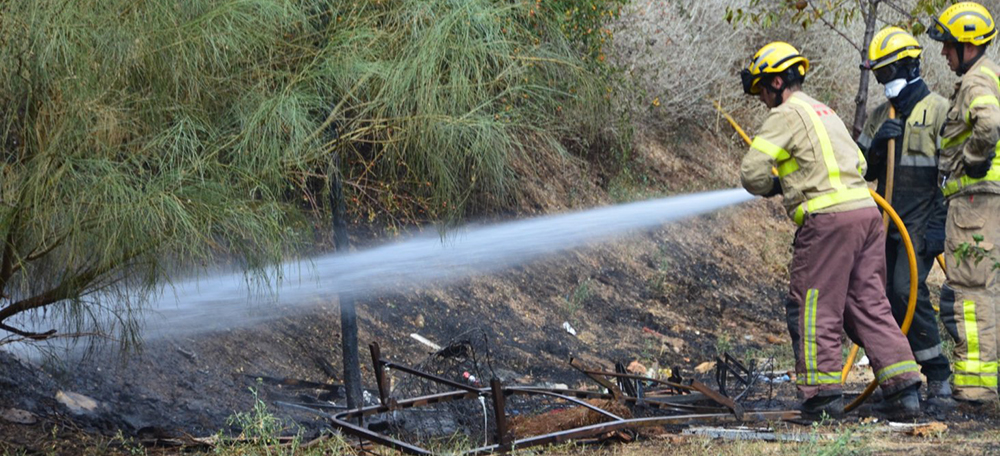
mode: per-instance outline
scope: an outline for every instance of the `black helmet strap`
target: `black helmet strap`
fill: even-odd
[[[972,66],[976,64],[985,53],[987,45],[976,46],[977,52],[973,58],[967,62],[965,60],[965,47],[972,44],[971,43],[958,42],[954,43],[957,54],[959,64],[956,73],[960,76],[964,75]]]
[[[784,76],[784,74],[774,74],[761,81],[764,85],[763,89],[768,91],[772,93],[775,97],[777,102],[775,106],[780,106],[783,102],[783,94],[784,90],[788,85],[784,77],[781,80],[781,84],[777,88],[772,85],[771,82],[776,76],[780,76]]]
[[[780,106],[784,102],[783,95],[784,90],[790,86],[800,84],[804,80],[804,76],[798,73],[798,69],[800,64],[796,64],[782,72],[772,75],[760,82],[764,85],[763,89],[770,91],[775,97],[777,102],[776,106]],[[781,84],[777,87],[772,86],[771,81],[776,76],[781,76]]]

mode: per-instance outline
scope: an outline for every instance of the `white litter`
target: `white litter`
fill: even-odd
[[[416,333],[410,333],[410,337],[427,346],[436,351],[442,350],[442,347],[433,342],[426,338]]]

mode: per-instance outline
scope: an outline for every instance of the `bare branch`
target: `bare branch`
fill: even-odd
[[[100,267],[96,266],[64,279],[59,285],[43,293],[19,301],[0,309],[0,323],[14,315],[30,310],[43,307],[67,299],[75,298],[83,290],[110,272],[152,248],[154,244],[140,247],[125,253],[117,260]]]
[[[39,333],[29,332],[17,329],[2,323],[0,323],[0,329],[4,330],[17,335],[33,340],[43,340],[48,338],[55,334],[57,330],[52,329],[44,333]]]
[[[846,40],[847,42],[859,52],[862,52],[862,48],[853,40],[849,36],[839,29],[833,24],[828,21],[820,12],[812,2],[809,2],[809,6],[817,13],[817,18],[822,22],[829,28]]]
[[[907,11],[890,0],[880,0],[884,3],[891,8],[910,19],[915,17]]]
[[[93,337],[105,339],[111,341],[116,341],[118,340],[106,334],[99,332],[77,332],[75,333],[55,333],[45,338],[44,340],[62,339],[89,337]],[[0,346],[8,344],[25,342],[32,340],[40,340],[27,336],[23,336],[21,337],[7,337],[0,340]]]
[[[29,262],[34,261],[46,255],[51,252],[65,241],[69,236],[69,232],[52,242],[52,244],[39,251],[37,247],[29,253],[27,257],[25,258],[25,262]]]

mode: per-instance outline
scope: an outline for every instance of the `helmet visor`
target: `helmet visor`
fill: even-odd
[[[898,67],[896,63],[895,63],[872,70],[877,81],[877,82],[883,85],[897,78],[896,76],[898,72]]]
[[[749,69],[743,69],[740,74],[743,88],[745,94],[756,95],[760,93],[760,88],[755,85],[755,81],[756,82],[760,80],[760,75],[757,76],[753,75]]]
[[[933,40],[941,42],[957,42],[957,39],[945,25],[936,18],[934,18],[934,24],[928,28],[927,35]]]

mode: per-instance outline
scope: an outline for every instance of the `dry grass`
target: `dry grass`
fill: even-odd
[[[683,134],[693,123],[710,127],[720,135],[737,139],[730,126],[720,119],[709,100],[718,100],[752,134],[762,120],[765,109],[759,101],[742,93],[737,75],[754,51],[771,40],[789,41],[811,60],[812,66],[805,85],[807,92],[830,105],[849,125],[853,120],[861,56],[846,40],[822,24],[814,24],[807,31],[798,26],[780,26],[767,29],[741,25],[733,26],[723,20],[726,8],[748,8],[749,0],[708,0],[695,2],[670,0],[636,0],[621,20],[616,31],[615,52],[617,60],[636,81],[637,92],[628,101],[636,110],[639,124],[649,129],[662,129],[674,134]],[[957,78],[947,67],[944,59],[939,54],[941,46],[924,35],[918,39],[925,48],[923,63],[924,77],[932,88],[946,97],[950,96]],[[872,81],[869,90],[869,112],[877,104],[885,101],[881,86]],[[859,21],[844,32],[860,43],[864,27]],[[981,2],[995,14],[1000,13],[1000,0]],[[884,16],[889,23],[902,20],[902,16],[890,12]],[[987,54],[996,60],[997,50],[995,45]]]
[[[917,437],[889,429],[888,425],[874,424],[846,423],[842,424],[817,426],[813,428],[798,426],[778,430],[783,433],[792,433],[802,438],[802,442],[768,442],[756,440],[717,440],[699,436],[682,436],[674,434],[665,434],[626,445],[609,445],[602,447],[585,447],[565,446],[549,449],[541,453],[549,456],[582,454],[598,456],[632,456],[658,454],[680,454],[698,456],[827,455],[896,455],[904,453],[913,456],[951,454],[997,454],[1000,450],[996,440],[1000,435],[996,430],[971,432],[949,431],[925,437]]]

